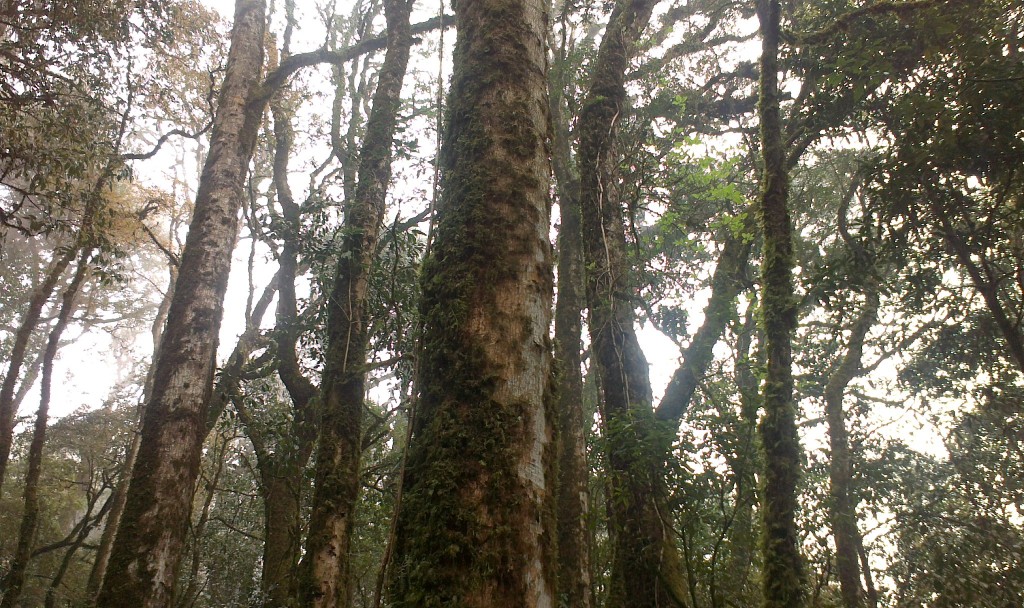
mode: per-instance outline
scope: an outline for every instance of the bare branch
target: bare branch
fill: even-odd
[[[346,48],[334,51],[323,48],[314,51],[292,55],[283,60],[279,66],[268,74],[251,101],[252,104],[262,104],[267,102],[285,83],[290,77],[302,68],[323,64],[342,64],[368,53],[386,48],[387,37],[382,35],[359,42]],[[439,28],[445,28],[454,25],[456,18],[452,15],[442,15],[411,26],[410,30],[413,35],[426,33]]]

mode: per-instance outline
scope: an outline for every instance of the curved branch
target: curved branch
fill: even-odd
[[[840,32],[845,31],[862,18],[889,14],[893,14],[903,17],[919,10],[923,10],[944,4],[957,4],[963,0],[911,0],[907,1],[887,0],[881,0],[844,14],[839,17],[827,27],[801,35],[793,32],[787,32],[786,36],[787,42],[800,46],[819,44],[826,41],[832,36]]]
[[[214,122],[210,121],[198,131],[191,133],[183,129],[173,129],[160,136],[152,148],[152,149],[144,153],[131,153],[122,155],[122,160],[146,160],[156,155],[162,147],[171,137],[180,136],[189,139],[197,139],[212,128]]]
[[[381,35],[352,45],[343,49],[333,51],[325,48],[289,56],[274,70],[270,71],[249,103],[254,104],[264,104],[285,84],[290,77],[303,68],[323,64],[343,64],[364,54],[384,49],[387,45],[387,35]],[[410,26],[410,33],[414,35],[426,33],[439,28],[446,28],[455,24],[454,15],[444,15]]]

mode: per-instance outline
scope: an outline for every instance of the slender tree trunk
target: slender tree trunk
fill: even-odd
[[[733,473],[735,486],[735,508],[728,537],[730,552],[722,573],[729,581],[730,588],[734,589],[732,604],[747,605],[756,591],[755,582],[752,578],[757,541],[754,517],[758,498],[756,475],[758,469],[757,422],[760,401],[758,379],[754,371],[756,352],[752,347],[756,326],[755,303],[749,303],[744,324],[737,337],[736,351],[738,359],[735,368],[736,381],[740,399],[740,414],[736,428],[738,439],[736,452],[726,456],[729,466]]]
[[[557,431],[558,469],[557,500],[559,605],[586,608],[591,605],[589,567],[589,552],[587,528],[588,494],[588,467],[586,459],[586,440],[588,427],[583,400],[582,355],[582,310],[585,306],[579,200],[576,193],[568,194],[577,183],[560,185],[559,208],[561,223],[558,235],[558,294],[555,311],[555,358],[558,362],[557,407],[558,420]]]
[[[277,371],[291,399],[293,408],[288,440],[280,441],[273,452],[267,449],[266,440],[243,408],[236,408],[243,417],[246,432],[255,448],[261,483],[260,489],[264,510],[264,538],[261,588],[266,608],[296,606],[298,593],[298,565],[301,553],[302,490],[305,484],[304,470],[316,438],[316,431],[312,405],[317,389],[302,372],[296,348],[300,332],[295,284],[298,274],[303,210],[295,201],[288,183],[288,168],[294,137],[291,121],[294,113],[282,103],[282,96],[278,95],[270,104],[274,125],[273,182],[282,213],[283,225],[278,277],[278,301],[276,315]],[[287,24],[281,54],[282,61],[289,57],[294,17],[294,0],[286,0],[285,7]]]
[[[113,544],[125,506],[131,471],[137,457],[141,438],[140,433],[136,430],[129,445],[118,483],[113,492],[111,509],[107,517],[86,586],[86,594],[91,604],[94,605],[103,579],[106,573]]]
[[[622,205],[611,196],[616,163],[613,149],[619,120],[626,111],[625,75],[639,37],[652,15],[654,0],[634,2],[619,2],[613,11],[592,72],[592,80],[578,121],[580,186],[591,343],[604,394],[603,414],[609,465],[609,520],[613,549],[609,604],[629,608],[684,605],[685,589],[671,519],[665,503],[667,492],[664,476],[665,456],[670,452],[672,426],[658,423],[654,415],[648,365],[635,334],[635,315],[630,295],[635,291],[627,258]]]
[[[262,67],[265,20],[265,0],[237,0],[229,54],[208,154],[201,178],[163,341],[155,359],[153,394],[145,408],[140,450],[133,472],[122,522],[114,544],[109,570],[118,576],[106,576],[97,602],[100,607],[156,608],[170,606],[185,537],[206,428],[207,407],[212,391],[217,343],[232,252],[237,234],[237,217],[242,198],[242,188],[254,146],[262,112],[250,109],[248,99],[258,86]]]
[[[878,279],[868,277],[864,306],[851,328],[849,341],[845,355],[830,376],[824,390],[825,410],[829,433],[831,454],[829,470],[830,480],[830,523],[836,546],[836,567],[844,608],[860,608],[864,606],[864,598],[860,580],[861,572],[859,554],[861,538],[857,523],[857,500],[852,488],[853,478],[853,456],[850,445],[843,402],[848,385],[860,372],[865,339],[876,318],[879,304]]]
[[[386,195],[391,176],[392,147],[402,89],[412,43],[409,21],[412,5],[411,0],[388,0],[384,6],[388,27],[388,51],[378,76],[377,85],[361,151],[355,196],[346,209],[345,234],[328,306],[327,352],[321,390],[322,415],[316,461],[315,488],[305,555],[302,564],[300,597],[304,606],[326,608],[349,605],[351,589],[349,565],[349,548],[360,482],[361,430],[366,387],[366,366],[369,335],[365,309],[369,274],[374,260],[380,227],[386,209]]]
[[[40,372],[44,353],[40,352],[24,370],[24,374],[14,396],[11,411],[15,412],[19,411],[22,404],[37,380]]]
[[[28,456],[28,470],[25,483],[24,498],[24,508],[17,546],[7,574],[4,580],[4,593],[0,608],[14,608],[18,606],[26,575],[38,526],[39,510],[38,495],[52,386],[53,367],[61,337],[73,313],[77,294],[88,273],[88,261],[91,249],[81,251],[75,274],[64,293],[56,322],[49,334],[43,362],[40,400]]]
[[[555,359],[557,363],[556,405],[557,411],[556,439],[558,480],[556,487],[558,607],[589,608],[592,603],[587,519],[589,470],[586,458],[586,437],[590,425],[586,418],[583,396],[582,359],[582,311],[586,306],[579,193],[579,177],[573,168],[568,120],[563,112],[566,71],[569,67],[564,48],[550,71],[550,109],[552,125],[552,164],[556,180],[560,221],[557,258],[557,298],[555,308]],[[569,8],[565,2],[563,12]]]
[[[543,0],[481,0],[457,3],[457,39],[442,162],[443,183],[433,247],[423,269],[423,349],[416,381],[419,393],[397,530],[392,605],[403,608],[536,608],[555,605],[552,423],[554,415],[549,403],[551,351],[548,329],[551,320],[552,268],[548,232],[550,223],[547,73],[547,2]]]
[[[869,561],[867,552],[863,542],[863,535],[859,535],[858,540],[858,552],[865,582],[865,597],[867,608],[877,608],[879,599],[877,589],[874,583],[874,579]]]
[[[37,326],[43,309],[68,265],[75,258],[76,250],[70,249],[52,262],[43,280],[33,293],[21,323],[15,335],[7,371],[0,389],[0,492],[3,485],[13,440],[16,413],[15,400],[15,391],[24,361],[29,340]]]
[[[1006,352],[1024,374],[1024,339],[1020,319],[1012,319],[1012,312],[1008,313],[1000,299],[998,282],[993,280],[991,274],[985,271],[963,238],[953,226],[948,216],[937,204],[932,204],[932,211],[937,221],[940,234],[949,245],[968,274],[975,287],[982,296],[1005,343]]]
[[[69,548],[65,552],[57,571],[50,583],[44,601],[44,608],[56,608],[59,591],[70,567],[75,554],[85,543],[88,537],[94,529],[102,520],[112,505],[111,498],[107,498],[98,512],[94,516],[93,511],[106,486],[88,500],[86,510],[76,528],[69,535],[69,539],[73,539]]]
[[[779,0],[758,0],[757,9],[762,38],[759,110],[763,167],[759,216],[764,242],[762,269],[763,298],[762,311],[767,369],[763,392],[764,415],[759,428],[765,460],[764,493],[762,508],[764,527],[762,539],[764,600],[766,608],[801,608],[805,603],[804,578],[795,516],[797,508],[797,486],[800,473],[800,446],[796,423],[797,413],[792,372],[792,338],[797,322],[797,309],[792,276],[794,261],[791,220],[788,209],[789,180],[781,122],[778,78],[781,23],[781,4]]]
[[[206,490],[199,516],[189,527],[191,562],[187,577],[182,577],[187,583],[185,590],[177,593],[176,602],[179,608],[187,608],[195,605],[206,582],[200,576],[203,555],[206,541],[205,532],[210,518],[210,514],[224,467],[226,451],[234,438],[221,431],[213,442],[212,459],[214,468],[212,477],[205,481],[200,487]]]

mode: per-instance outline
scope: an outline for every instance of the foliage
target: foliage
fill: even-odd
[[[799,324],[792,344],[802,450],[798,524],[809,597],[819,606],[842,606],[828,492],[832,459],[824,416],[825,388],[849,347],[852,324],[876,286],[880,300],[877,322],[866,336],[863,361],[841,399],[852,458],[858,529],[881,606],[1015,606],[1024,602],[1024,422],[1021,418],[1024,322],[1024,70],[1024,14],[1016,1],[787,1],[780,64]],[[751,228],[750,203],[759,192],[757,93],[752,3],[693,0],[660,5],[629,67],[607,186],[625,233],[629,287],[613,297],[675,342],[680,354],[693,344],[730,238],[751,246],[738,301],[724,305],[725,329],[716,336],[662,468],[667,495],[664,524],[674,527],[690,608],[760,605],[765,558],[755,541],[761,530],[764,457],[754,430],[762,414],[756,392],[765,379],[764,338],[753,326],[765,296],[758,275],[763,241]],[[131,359],[180,248],[173,231],[187,216],[216,91],[226,34],[213,12],[193,2],[12,2],[0,7],[0,359],[7,360],[26,304],[54,261],[81,245],[96,251],[74,328],[111,333],[125,368],[147,365]],[[199,606],[258,606],[265,517],[258,453],[277,458],[302,451],[302,433],[318,420],[301,418],[276,376],[276,342],[296,336],[299,369],[315,389],[324,366],[327,287],[331,283],[379,56],[300,73],[275,102],[296,118],[288,180],[301,211],[293,236],[271,171],[275,138],[267,122],[249,176],[240,257],[249,257],[252,294],[223,311],[229,321],[249,315],[290,239],[297,248],[296,317],[280,327],[265,314],[240,373],[237,398],[207,440],[177,604]],[[480,353],[420,344],[420,265],[428,246],[435,136],[438,50],[449,56],[451,36],[427,32],[414,58],[395,140],[395,171],[368,286],[369,386],[364,412],[362,478],[352,555],[355,606],[372,607],[391,534],[418,365],[445,357],[473,370]],[[144,381],[134,377],[108,405],[53,420],[44,463],[42,524],[24,602],[43,606],[49,587],[57,604],[82,605],[102,510],[121,471]],[[590,560],[593,606],[609,605],[614,541],[608,513],[624,498],[609,490],[609,443],[634,456],[653,446],[620,439],[636,420],[601,421],[601,392],[592,355],[587,360]],[[573,141],[612,2],[565,2],[551,8],[563,132]],[[293,42],[341,49],[381,29],[375,2],[351,8],[297,6],[298,18],[270,17],[275,43],[294,27]],[[0,575],[14,550],[27,439],[20,433],[0,508]],[[450,451],[479,450],[482,462],[499,457],[478,432],[515,433],[517,421],[483,403],[463,417],[477,425],[451,437]],[[497,258],[490,236],[509,227],[478,213],[457,229],[480,242],[430,269],[437,274],[465,256]],[[416,496],[418,525],[451,524],[450,537],[461,544],[468,517],[459,506]],[[474,281],[458,276],[426,284],[452,317],[464,312]],[[475,377],[463,382],[435,380],[429,388],[441,399],[494,381]],[[312,474],[304,461],[297,466],[303,528],[307,526]],[[46,306],[20,377],[31,387],[31,358],[39,352],[52,306]],[[422,457],[440,470],[435,483],[456,485],[470,473]],[[659,378],[678,356],[643,345]],[[519,499],[499,495],[515,485],[503,477],[489,486],[497,504]],[[169,163],[182,178],[170,185],[159,175]],[[514,269],[490,265],[487,278],[497,281]],[[471,550],[457,542],[436,552]],[[172,131],[157,155],[143,159]],[[572,149],[564,164],[578,169]]]

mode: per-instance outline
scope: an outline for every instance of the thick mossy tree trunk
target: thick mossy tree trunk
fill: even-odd
[[[666,508],[665,462],[672,440],[672,425],[660,424],[655,418],[647,361],[636,337],[630,266],[627,258],[622,205],[612,197],[615,160],[613,149],[618,122],[626,108],[625,75],[641,32],[649,22],[655,1],[647,0],[638,2],[620,1],[612,12],[592,73],[591,82],[578,123],[580,190],[590,336],[604,395],[603,417],[609,468],[609,519],[614,550],[609,604],[629,608],[682,605],[684,590],[670,514]]]
[[[560,221],[557,258],[557,296],[554,321],[555,357],[557,362],[556,399],[557,423],[556,427],[557,471],[556,498],[558,607],[589,608],[592,603],[587,519],[589,470],[586,455],[587,432],[590,426],[585,413],[582,370],[582,312],[586,305],[582,253],[581,212],[579,201],[579,179],[572,162],[568,120],[562,110],[567,64],[564,47],[550,70],[550,106],[552,126],[552,164],[556,181]],[[566,2],[562,10],[569,10]]]
[[[836,569],[844,608],[863,608],[866,599],[861,586],[860,548],[863,542],[857,523],[857,499],[853,489],[853,454],[850,444],[843,401],[850,382],[860,373],[865,339],[876,319],[879,305],[878,279],[869,276],[865,281],[865,304],[850,329],[850,336],[845,355],[831,373],[824,390],[825,410],[829,433],[831,455],[829,468],[830,484],[830,523],[836,547]]]
[[[104,607],[156,608],[170,605],[188,522],[206,427],[207,406],[212,392],[216,350],[233,248],[236,240],[238,210],[243,199],[242,190],[262,113],[248,110],[249,97],[258,85],[262,67],[266,8],[264,0],[237,0],[226,72],[219,99],[209,151],[200,182],[164,337],[156,354],[153,393],[145,409],[140,448],[129,487],[126,506],[97,605]]]
[[[293,460],[281,463],[274,462],[259,465],[262,497],[264,501],[264,544],[261,589],[264,598],[263,605],[267,608],[294,606],[297,595],[297,568],[301,554],[302,508],[301,501],[304,469]]]
[[[112,491],[112,495],[109,500],[111,505],[106,517],[99,544],[96,548],[92,566],[86,585],[86,595],[89,606],[94,605],[107,570],[115,538],[126,504],[131,473],[138,455],[141,438],[140,432],[135,432],[120,469],[116,486]],[[154,352],[158,351],[171,301],[173,297],[173,288],[177,274],[177,268],[172,262],[169,267],[169,280],[168,287],[158,307],[150,328]],[[145,380],[142,403],[146,402],[152,393],[153,374],[155,370],[151,367]],[[140,406],[138,423],[141,424],[141,415],[142,411]]]
[[[369,338],[366,305],[368,278],[375,256],[380,227],[386,208],[386,196],[391,174],[393,140],[412,40],[409,21],[412,0],[387,0],[384,5],[388,36],[388,50],[378,78],[361,150],[354,198],[346,206],[344,237],[328,305],[327,350],[321,390],[322,415],[316,459],[315,487],[305,555],[301,567],[300,599],[303,606],[322,608],[350,605],[349,550],[360,483],[361,429],[366,387],[366,367]]]
[[[433,247],[423,269],[423,339],[417,384],[419,393],[397,528],[391,605],[403,608],[535,608],[555,605],[552,412],[549,402],[551,351],[548,329],[551,320],[552,264],[548,232],[550,223],[547,73],[547,2],[543,0],[476,0],[457,3],[457,38],[442,158],[443,183]]]
[[[797,308],[792,275],[794,260],[792,225],[788,209],[789,178],[782,130],[778,76],[781,22],[780,0],[758,0],[757,9],[762,39],[759,108],[763,169],[760,200],[759,217],[764,243],[762,267],[762,319],[767,367],[763,390],[764,415],[760,424],[760,433],[765,462],[762,510],[764,526],[762,539],[764,600],[766,608],[801,608],[805,603],[804,580],[795,515],[797,510],[797,486],[800,474],[801,449],[796,424],[797,412],[792,371],[792,338],[797,324]]]

